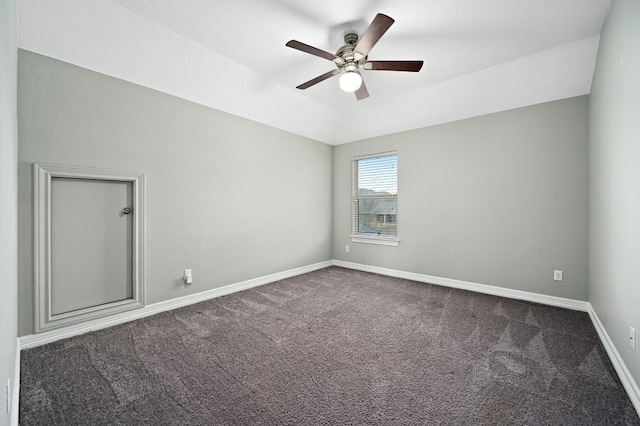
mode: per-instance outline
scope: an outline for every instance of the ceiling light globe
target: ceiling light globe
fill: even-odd
[[[340,76],[339,81],[339,85],[342,90],[346,92],[354,92],[359,89],[362,83],[362,78],[358,72],[352,71],[347,71]]]

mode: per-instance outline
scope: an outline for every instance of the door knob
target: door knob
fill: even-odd
[[[124,208],[120,211],[125,215],[130,214],[132,210],[131,208],[127,207]]]

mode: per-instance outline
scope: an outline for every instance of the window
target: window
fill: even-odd
[[[352,168],[353,179],[352,184],[353,207],[352,220],[352,230],[351,241],[358,242],[389,245],[397,245],[399,241],[397,237],[397,152],[392,152],[354,158]]]

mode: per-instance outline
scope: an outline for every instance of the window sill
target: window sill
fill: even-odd
[[[396,237],[357,234],[350,236],[352,242],[359,243],[374,244],[379,245],[394,246],[398,246],[400,240]]]

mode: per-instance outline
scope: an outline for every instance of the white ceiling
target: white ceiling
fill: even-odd
[[[589,93],[592,81],[599,35],[612,0],[366,0],[307,2],[296,0],[20,0],[19,5],[19,43],[20,47],[330,144],[338,144]],[[419,73],[363,71],[370,97],[358,102],[353,94],[342,92],[335,77],[303,91],[294,87],[335,67],[332,62],[285,47],[287,40],[295,39],[333,53],[341,46],[344,33],[351,29],[362,33],[377,13],[385,13],[397,21],[368,54],[370,59],[425,60],[425,65]]]

